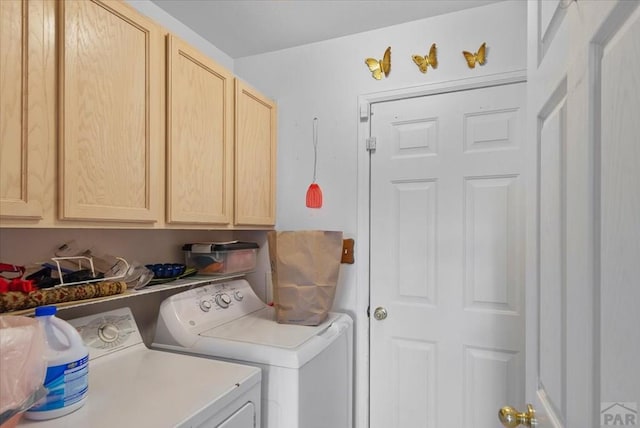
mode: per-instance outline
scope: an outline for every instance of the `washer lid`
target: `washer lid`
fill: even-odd
[[[45,421],[22,420],[19,425],[33,428],[109,427],[193,427],[221,412],[234,400],[246,393],[255,385],[260,383],[261,375],[260,370],[254,367],[148,349],[142,343],[89,362],[89,391],[87,401],[81,408],[67,415]]]
[[[69,414],[45,422],[22,419],[19,425],[31,428],[105,427],[187,427],[201,426],[202,422],[226,412],[233,400],[247,397],[241,401],[255,400],[251,391],[261,383],[261,369],[251,366],[149,349],[141,341],[129,346],[117,346],[118,351],[102,354],[89,362],[89,391],[86,403],[80,408]],[[68,321],[79,326],[85,326],[86,336],[92,341],[97,340],[93,333],[104,320],[130,329],[137,325],[128,307]],[[122,342],[126,344],[136,335],[128,334]],[[111,337],[115,330],[109,329],[101,334]]]
[[[289,349],[296,349],[313,337],[322,333],[340,316],[336,313],[329,313],[327,319],[318,326],[309,326],[286,324],[280,324],[275,321],[275,308],[267,307],[228,323],[200,333],[201,337],[215,338]]]

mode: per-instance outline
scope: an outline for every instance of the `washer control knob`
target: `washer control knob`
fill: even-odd
[[[210,301],[208,300],[201,300],[199,305],[201,310],[205,312],[208,312],[211,308],[212,306]]]
[[[116,341],[119,336],[119,330],[117,326],[111,323],[107,323],[99,327],[98,331],[98,335],[101,340],[107,343],[111,343]]]
[[[238,290],[234,292],[234,298],[238,301],[242,301],[244,297],[241,291]]]
[[[231,302],[231,299],[228,294],[222,293],[215,296],[215,300],[218,305],[222,308],[228,308]]]

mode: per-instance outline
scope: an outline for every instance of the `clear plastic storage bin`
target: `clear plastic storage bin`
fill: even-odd
[[[185,254],[185,264],[189,267],[197,269],[199,274],[208,275],[224,275],[238,273],[247,273],[255,270],[257,256],[258,244],[251,242],[241,242],[219,243],[210,242],[208,243],[197,243],[185,244],[182,248]]]

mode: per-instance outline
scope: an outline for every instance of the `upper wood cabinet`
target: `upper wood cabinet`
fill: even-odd
[[[233,197],[233,75],[227,70],[176,37],[167,36],[167,45],[167,223],[176,223],[219,225],[227,226],[232,223]]]
[[[234,224],[240,226],[271,226],[275,225],[276,159],[277,114],[275,104],[255,90],[240,80],[236,78],[235,93],[235,195]]]
[[[52,2],[37,0],[1,0],[0,5],[0,215],[4,225],[16,219],[20,219],[36,223],[45,216],[45,211],[53,209],[54,195],[55,120],[53,99],[55,94],[54,78],[55,56],[54,10]]]
[[[161,220],[164,197],[162,173],[164,138],[162,119],[163,95],[163,36],[160,28],[121,1],[86,0],[82,1],[60,1],[58,15],[58,138],[60,218],[66,220],[90,220],[152,223]]]
[[[232,73],[186,43],[173,36],[121,0],[0,0],[0,227],[112,227],[237,229],[272,228],[275,222],[276,104],[234,77]]]

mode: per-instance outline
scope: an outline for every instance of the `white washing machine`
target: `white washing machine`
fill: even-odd
[[[195,288],[169,297],[161,305],[153,347],[176,352],[209,356],[218,359],[252,365],[262,368],[262,428],[349,428],[353,427],[352,396],[353,375],[352,366],[353,321],[347,314],[330,313],[328,319],[319,326],[302,326],[276,323],[274,308],[267,305],[258,298],[245,279],[216,283],[200,278],[193,279]]]
[[[260,410],[261,372],[254,367],[148,349],[144,344],[130,309],[124,308],[67,321],[77,328],[89,350],[89,390],[86,403],[76,411],[55,419],[40,421],[21,420],[19,426],[35,428],[102,427],[126,427],[151,428],[166,427],[251,428],[260,427]]]

